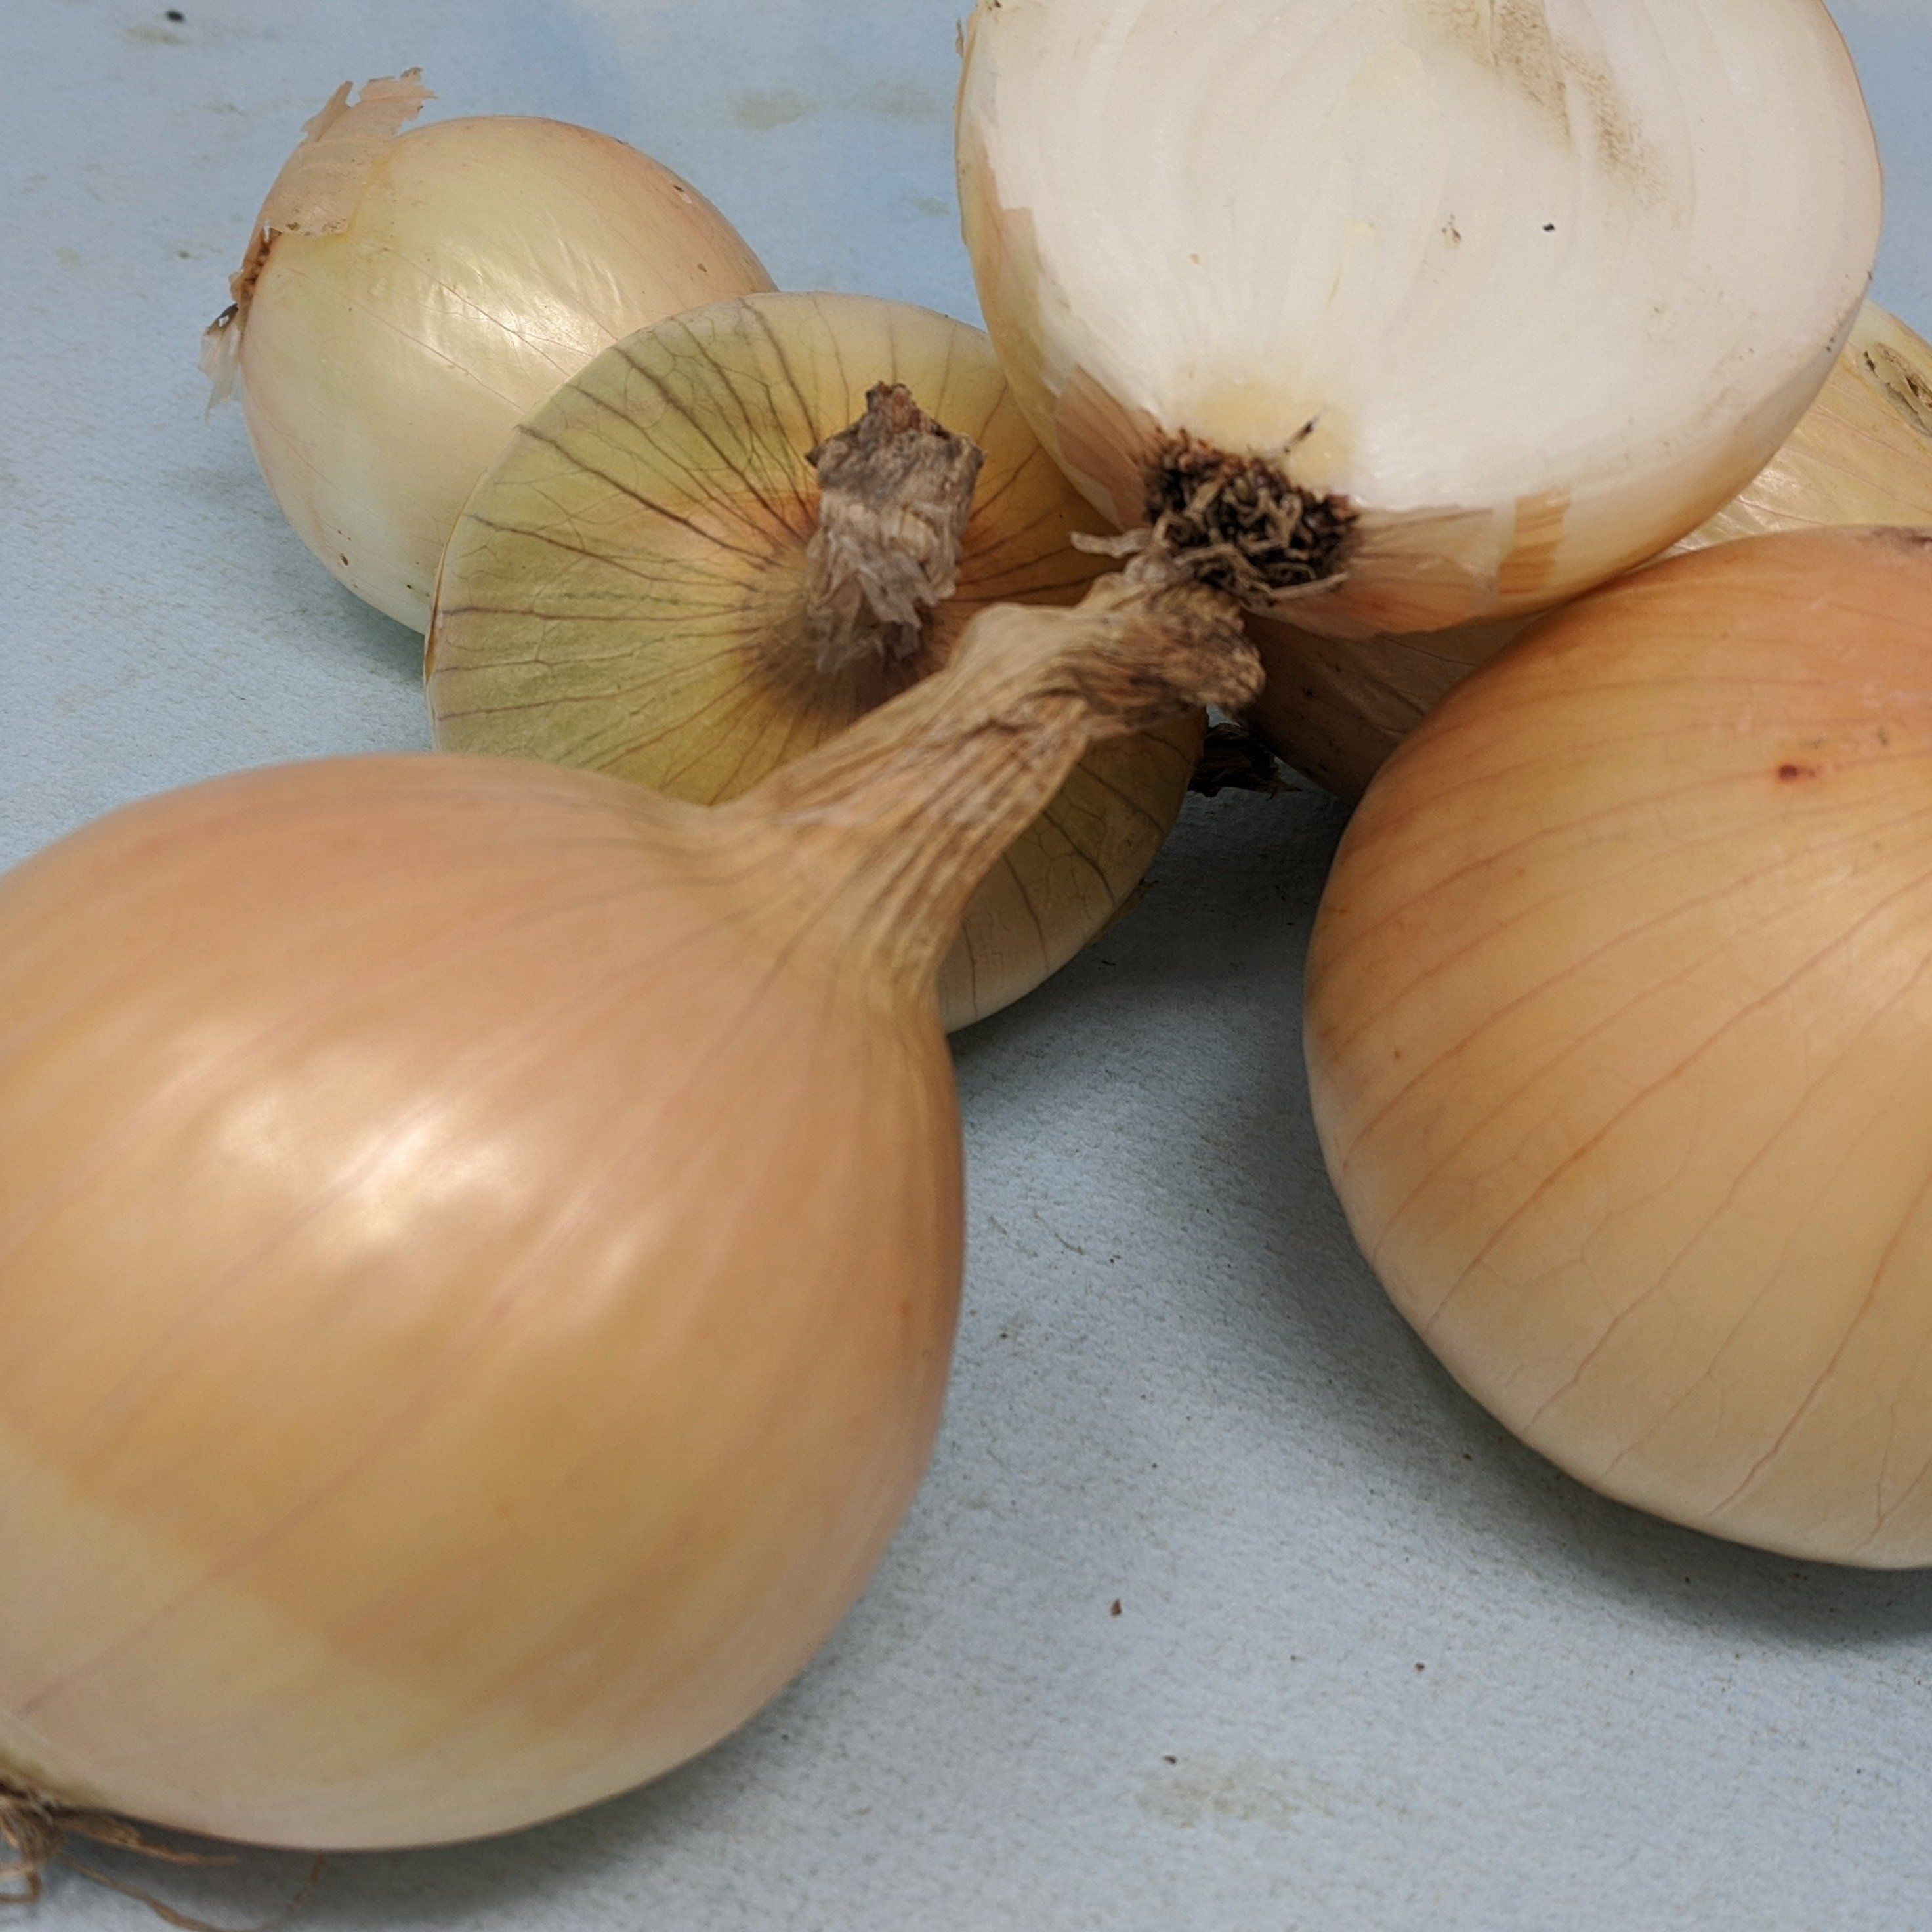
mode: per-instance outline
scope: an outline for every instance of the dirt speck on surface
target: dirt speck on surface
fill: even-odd
[[[768,131],[796,122],[818,112],[819,104],[796,89],[782,89],[744,92],[734,98],[728,110],[731,120],[737,126],[752,131]]]

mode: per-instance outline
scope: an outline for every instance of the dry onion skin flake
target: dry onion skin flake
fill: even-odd
[[[578,126],[524,116],[467,117],[400,132],[432,96],[414,71],[368,83],[352,103],[346,83],[314,117],[265,200],[227,311],[208,331],[202,358],[218,402],[238,386],[256,458],[280,508],[312,552],[358,596],[420,632],[426,626],[436,566],[464,500],[519,420],[610,342],[682,310],[772,286],[753,253],[714,206],[669,170],[622,142]]]
[[[1392,758],[1353,820],[1319,916],[1310,958],[1306,1038],[1316,1114],[1328,1164],[1358,1239],[1400,1310],[1466,1389],[1526,1442],[1597,1490],[1702,1531],[1800,1557],[1889,1568],[1932,1562],[1932,533],[1882,530],[1792,533],[1720,546],[1656,566],[1558,613],[1450,697]]]
[[[1106,526],[1044,454],[981,332],[920,308],[853,296],[764,294],[676,318],[608,350],[522,424],[464,512],[442,565],[428,646],[428,697],[436,745],[454,750],[543,758],[622,777],[702,804],[733,798],[943,664],[975,614],[998,602],[1072,603],[1107,565],[1073,544]],[[1106,927],[1132,898],[1179,813],[1202,741],[1202,720],[1190,715],[1097,745],[974,893],[940,976],[941,1007],[949,1028],[980,1018],[1031,991]]]
[[[980,0],[968,33],[958,137],[964,225],[992,338],[1034,426],[1069,474],[1124,530],[1142,526],[1252,608],[1339,637],[1426,630],[1551,607],[1657,554],[1732,498],[1780,445],[1825,382],[1870,280],[1882,200],[1874,138],[1848,52],[1821,0]]]
[[[1792,529],[1874,525],[1932,528],[1932,345],[1878,305],[1868,302],[1821,394],[1766,468],[1736,497],[1677,547],[1680,550]],[[1333,639],[1286,623],[1257,620],[1252,630],[1269,679],[1247,722],[1285,760],[1342,798],[1358,799],[1397,744],[1450,690],[1516,637],[1529,620],[1509,617],[1422,634]]]
[[[231,778],[130,807],[26,862],[0,886],[0,1778],[49,1800],[248,1841],[328,1850],[454,1840],[526,1825],[654,1778],[741,1724],[801,1667],[854,1600],[909,1502],[934,1436],[957,1304],[963,1234],[958,1119],[933,981],[972,886],[1096,740],[1201,704],[1245,702],[1259,675],[1232,611],[1197,590],[1159,591],[1113,576],[1076,610],[1000,607],[982,614],[948,666],[733,804],[708,808],[552,764],[438,754],[332,760]]]

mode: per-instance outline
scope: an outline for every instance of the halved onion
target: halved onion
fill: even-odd
[[[1378,0],[981,0],[970,27],[958,124],[965,229],[992,335],[1034,426],[1075,481],[1124,527],[1198,511],[1186,531],[1251,604],[1334,635],[1426,629],[1550,607],[1657,554],[1731,499],[1777,449],[1823,384],[1867,287],[1878,236],[1882,193],[1874,141],[1851,61],[1822,0],[1529,0],[1503,5]]]

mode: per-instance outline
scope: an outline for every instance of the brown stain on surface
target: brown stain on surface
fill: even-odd
[[[748,92],[734,97],[727,111],[735,125],[751,131],[768,131],[794,123],[817,112],[818,104],[796,89],[785,89]]]

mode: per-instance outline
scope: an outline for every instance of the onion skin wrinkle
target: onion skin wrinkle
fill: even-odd
[[[911,1498],[934,1436],[958,1302],[963,1234],[958,1120],[933,981],[974,884],[1098,740],[1196,706],[1246,702],[1259,675],[1232,606],[1114,576],[1076,610],[1000,607],[981,614],[949,665],[736,802],[709,809],[556,765],[428,754],[285,766],[201,785],[115,813],[0,879],[0,1773],[49,1801],[245,1841],[327,1850],[450,1841],[513,1828],[628,1789],[704,1750],[760,1708],[808,1658],[855,1598]]]
[[[994,603],[1070,604],[1108,566],[1074,545],[1106,525],[1046,459],[982,332],[927,310],[866,297],[761,295],[676,317],[607,350],[522,424],[466,506],[442,562],[428,644],[427,700],[439,748],[542,759],[608,773],[701,804],[734,798],[944,662],[974,615]],[[1032,991],[1106,929],[1132,900],[1179,814],[1204,735],[1198,713],[1099,744],[974,893],[940,976],[941,1012],[950,1029],[982,1018]],[[895,385],[915,408],[892,436],[868,398]],[[870,421],[870,464],[855,436]]]
[[[1860,526],[1932,526],[1932,346],[1880,307],[1868,303],[1822,394],[1770,464],[1741,494],[1677,547],[1678,551],[1790,530]],[[1287,763],[1343,799],[1358,800],[1395,747],[1451,688],[1522,633],[1529,620],[1502,619],[1425,634],[1340,639],[1259,619],[1252,626],[1269,679],[1248,722]]]
[[[1877,148],[1849,52],[1822,0],[980,0],[967,31],[957,134],[962,221],[992,337],[1034,428],[1071,478],[1121,529],[1150,528],[1203,480],[1232,485],[1203,558],[1254,612],[1340,639],[1428,631],[1548,609],[1658,554],[1732,498],[1777,449],[1825,382],[1870,280],[1882,210]]]
[[[1310,962],[1306,1042],[1316,1114],[1329,1166],[1356,1236],[1398,1307],[1468,1391],[1529,1444],[1595,1489],[1680,1523],[1792,1556],[1887,1568],[1932,1564],[1932,532],[1882,530],[1795,532],[1711,548],[1642,572],[1552,616],[1454,694],[1390,760],[1351,824],[1318,921]]]
[[[684,309],[772,286],[762,265],[717,209],[685,182],[620,140],[566,124],[515,116],[458,118],[399,134],[432,96],[413,70],[368,83],[353,103],[346,82],[311,121],[263,202],[226,311],[206,332],[202,359],[216,404],[238,386],[257,462],[279,506],[311,552],[357,596],[421,633],[426,626],[436,567],[464,501],[518,422],[612,340]]]

